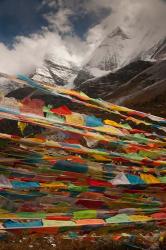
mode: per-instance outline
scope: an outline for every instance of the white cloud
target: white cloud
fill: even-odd
[[[154,29],[158,27],[160,27],[160,32],[161,32],[165,31],[164,26],[165,28],[166,14],[165,16],[166,10],[166,5],[163,1],[159,0],[138,0],[140,1],[134,0],[112,0],[112,8],[113,12],[111,16],[107,18],[107,25],[110,25],[111,22],[113,26],[117,24],[127,29],[131,29],[132,28],[134,33],[141,32],[142,32],[141,29],[145,29],[147,30]]]
[[[49,24],[49,27],[55,31],[57,31],[64,34],[65,33],[73,32],[72,31],[72,25],[69,19],[69,17],[73,15],[73,12],[69,9],[61,9],[55,14],[53,14],[53,13],[45,15],[45,17]]]
[[[61,37],[57,34],[43,30],[43,34],[35,34],[30,37],[17,37],[12,49],[10,49],[0,42],[0,70],[1,72],[13,74],[21,72],[27,74],[33,71],[37,67],[41,65],[46,55],[52,52],[56,55],[69,60],[76,60],[76,57],[72,57],[68,51],[67,47],[66,47],[64,42]]]

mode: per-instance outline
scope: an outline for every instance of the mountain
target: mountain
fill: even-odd
[[[44,61],[43,65],[41,67],[37,68],[35,72],[32,76],[33,79],[37,81],[42,81],[52,83],[54,83],[58,85],[62,85],[71,84],[78,73],[79,69],[78,68],[74,63],[73,61],[67,60],[60,57],[56,55],[53,54],[48,56],[47,57]]]
[[[88,80],[80,85],[77,89],[78,89],[93,97],[101,98],[108,101],[121,105],[142,110],[147,108],[147,112],[151,112],[152,109],[154,109],[154,113],[158,115],[165,110],[166,100],[165,98],[166,94],[166,60],[162,60],[155,62],[149,62],[141,61],[133,62],[126,66],[120,69],[113,73],[110,73],[104,76]],[[162,105],[163,108],[159,107]],[[166,115],[166,110],[164,114]]]
[[[59,85],[64,85],[71,88],[73,83],[75,88],[86,93],[92,97],[99,98],[127,106],[134,107],[145,107],[145,103],[150,106],[156,99],[159,104],[163,97],[163,93],[165,94],[165,86],[166,43],[166,38],[161,38],[157,35],[154,36],[154,32],[148,31],[138,38],[127,35],[119,26],[114,31],[109,33],[91,55],[86,64],[80,70],[75,64],[70,55],[63,57],[60,51],[52,52],[45,59],[42,66],[36,69],[30,76],[33,80],[48,82]],[[6,95],[22,86],[17,85],[11,81],[0,79],[0,87]]]
[[[73,61],[71,56],[69,54],[66,60],[57,50],[56,53],[53,50],[45,59],[42,66],[36,69],[34,74],[33,72],[32,77],[35,80],[48,82],[59,85],[64,85],[68,84],[69,88],[73,86],[73,82],[77,88],[82,83],[86,81],[95,77],[100,77],[109,73],[112,72],[112,73],[125,66],[133,62],[141,60],[163,60],[166,56],[166,38],[159,39],[155,32],[149,31],[143,31],[142,37],[135,35],[131,36],[130,32],[126,33],[121,27],[118,27],[112,31],[105,36],[101,42],[86,61],[85,65],[81,69],[77,67]]]
[[[80,69],[78,68],[72,60],[67,60],[54,53],[48,55],[47,56],[44,61],[42,66],[38,68],[28,76],[33,79],[33,80],[46,82],[59,85],[65,85],[70,88],[72,87],[74,78],[76,77]],[[18,89],[23,86],[20,85],[4,78],[3,77],[3,71],[0,78],[0,90],[6,95],[7,95],[11,92]]]
[[[130,63],[130,64],[120,69],[113,73],[110,73],[102,77],[95,78],[87,81],[82,84],[76,89],[84,92],[92,97],[102,98],[102,99],[138,110],[151,113],[160,116],[166,117],[166,97],[166,70],[165,72],[166,64],[166,60],[155,62],[138,61]],[[26,88],[20,89],[13,91],[6,96],[10,97],[14,97],[18,99],[21,99],[35,91],[31,88],[27,87]],[[33,98],[38,98],[39,94],[41,98],[41,93],[34,93]],[[58,106],[61,103],[57,97],[56,102]],[[50,102],[50,98],[45,97],[45,104],[49,100]],[[78,104],[76,104],[76,108],[78,108]],[[63,102],[66,103],[66,98]]]
[[[83,78],[84,82],[86,80],[95,77],[99,77],[109,72],[109,71],[113,71],[118,68],[120,68],[123,63],[123,54],[127,45],[127,41],[129,38],[125,33],[119,26],[115,30],[107,35],[100,44],[94,51],[91,55],[88,61],[84,66],[82,70],[79,73],[74,82],[74,83],[77,87],[82,81]]]
[[[130,64],[120,69],[113,73],[108,73],[105,75],[101,77],[97,77],[86,81],[79,85],[76,89],[77,89],[84,92],[90,96],[96,98],[101,98],[107,100],[108,100],[110,95],[120,86],[121,86],[140,73],[146,69],[152,66],[153,64],[152,62],[138,61],[136,62],[130,63]]]
[[[110,33],[105,37],[101,43],[95,50],[90,57],[89,61],[84,65],[82,69],[78,74],[74,81],[75,86],[78,87],[81,83],[86,81],[95,77],[101,77],[111,72],[114,72],[128,64],[141,60],[145,61],[149,61],[164,60],[166,57],[166,38],[161,36],[155,31],[148,30],[143,30],[141,34],[135,35],[130,32],[129,31],[127,35],[119,26],[114,31]]]
[[[96,49],[91,56],[90,61],[86,64],[85,68],[89,68],[90,70],[94,69],[98,69],[102,71],[112,71],[115,69],[119,68],[123,62],[123,52],[125,48],[126,43],[129,38],[128,37],[120,27],[117,27],[114,31],[107,35],[106,37]]]
[[[157,97],[161,95],[165,95],[166,93],[166,60],[156,62],[150,67],[146,69],[139,74],[138,74],[125,83],[114,90],[114,92],[107,95],[107,98],[113,102],[124,105],[131,106],[138,104],[142,104],[147,103],[153,100]]]

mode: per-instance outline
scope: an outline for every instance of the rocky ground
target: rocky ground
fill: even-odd
[[[152,234],[147,235],[139,234],[133,239],[129,240],[122,237],[116,236],[113,238],[109,235],[98,238],[89,238],[65,239],[60,236],[49,235],[10,235],[0,240],[0,250],[132,250],[136,249],[141,250],[166,250],[166,233],[162,233],[162,235],[156,234],[152,235]]]

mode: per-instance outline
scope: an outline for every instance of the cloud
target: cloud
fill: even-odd
[[[49,28],[51,28],[52,32],[56,32],[63,37],[63,41],[68,50],[73,56],[73,58],[77,57],[76,63],[80,65],[84,63],[90,55],[96,46],[101,42],[101,38],[106,34],[101,25],[96,25],[96,21],[98,23],[102,19],[110,13],[111,7],[110,0],[105,0],[101,1],[91,0],[90,1],[84,0],[56,0],[58,1],[52,0],[44,0],[42,5],[48,5],[52,8],[51,12],[44,16],[49,24]],[[89,16],[94,17],[95,20],[93,25],[94,29],[93,28],[86,34],[84,34],[84,39],[80,38],[76,33],[73,22],[72,23],[71,18],[78,21],[83,22],[81,18],[83,17],[87,17]],[[103,10],[108,10],[104,17]],[[81,22],[80,25],[81,27]]]
[[[53,14],[53,13],[45,15],[45,17],[49,24],[49,28],[50,28],[55,31],[57,31],[63,34],[72,32],[72,25],[70,20],[69,17],[73,15],[73,12],[69,9],[61,9],[55,14]]]
[[[165,27],[166,15],[165,16],[166,10],[166,5],[163,0],[145,0],[147,1],[142,0],[136,1],[138,0],[104,0],[105,7],[106,6],[111,4],[111,7],[112,11],[110,15],[104,19],[103,20],[100,25],[101,25],[102,29],[104,29],[106,33],[111,31],[112,30],[117,26],[121,26],[122,28],[127,29],[131,32],[131,28],[133,28],[132,33],[134,30],[136,34],[137,33],[139,29],[143,28],[147,30],[149,29],[153,29],[160,26],[160,30],[162,33]],[[103,1],[99,4],[97,0],[96,2],[98,3],[95,8],[100,8],[101,4]],[[96,0],[92,0],[93,4]],[[93,27],[94,29],[97,27]]]
[[[72,32],[73,33],[75,32],[74,28],[74,23],[80,24],[80,30],[82,25],[81,21],[83,22],[84,20],[84,26],[87,26],[88,21],[90,26],[93,19],[93,26],[99,22],[106,16],[110,14],[111,9],[111,5],[110,2],[112,1],[105,0],[101,1],[91,0],[90,1],[84,0],[56,0],[58,1],[52,0],[44,0],[43,3],[44,7],[46,5],[51,6],[51,12],[46,14],[45,17],[47,21],[48,21],[51,28],[62,33]],[[85,20],[83,19],[85,16]]]
[[[131,39],[129,45],[125,52],[127,57],[128,55],[133,53],[142,46],[148,49],[152,46],[158,41],[166,36],[166,31],[165,27],[166,19],[166,3],[162,0],[120,0],[104,0],[104,2],[100,1],[96,1],[96,8],[100,8],[101,2],[106,6],[112,5],[111,6],[112,13],[104,19],[101,23],[96,25],[89,30],[87,34],[87,43],[91,44],[91,48],[95,48],[104,38],[108,34],[114,30],[119,25],[128,35]],[[93,5],[95,5],[95,0],[92,0]]]
[[[75,14],[71,11],[74,2],[70,4],[70,8],[63,8],[62,9],[63,5],[59,3],[58,12],[56,9],[55,1],[47,1],[49,0],[43,2],[43,5],[48,3],[51,8],[52,6],[52,11],[46,15],[44,15],[48,22],[49,23],[48,28],[43,28],[40,33],[33,34],[29,36],[20,36],[16,37],[11,49],[2,42],[0,44],[0,72],[12,74],[23,73],[28,74],[33,72],[36,67],[40,67],[42,65],[45,58],[49,53],[53,53],[54,55],[62,58],[68,60],[72,61],[78,65],[80,65],[87,52],[89,49],[86,41],[82,41],[78,36],[72,34],[72,25],[69,19],[70,16]]]
[[[116,1],[113,1],[112,7],[114,12],[112,16],[111,16],[105,20],[106,28],[111,24],[109,23],[115,24],[119,22],[119,24],[126,32],[131,39],[129,40],[129,44],[125,51],[126,57],[133,56],[142,48],[145,50],[149,49],[160,40],[166,36],[166,31],[165,27],[166,19],[166,5],[163,1],[159,0],[145,0],[147,1],[142,0],[136,1],[138,0],[120,0],[118,6]]]
[[[43,34],[35,34],[29,37],[17,37],[12,49],[10,49],[2,43],[0,43],[0,52],[1,50],[0,58],[1,56],[0,65],[0,70],[1,72],[13,74],[21,72],[27,74],[32,72],[36,68],[41,66],[47,54],[52,53],[67,60],[76,60],[76,56],[71,56],[64,42],[61,37],[57,34],[51,32],[47,31],[43,31]]]

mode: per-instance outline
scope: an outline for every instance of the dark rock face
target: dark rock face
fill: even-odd
[[[108,101],[121,105],[129,107],[151,113],[161,116],[166,116],[166,97],[166,60],[155,62],[146,62],[142,61],[134,62],[128,65],[114,73],[107,74],[107,75],[102,77],[89,80],[81,84],[78,89],[93,97],[97,98],[101,98]]]
[[[91,73],[87,71],[82,69],[83,70],[80,70],[77,76],[74,80],[74,84],[77,88],[78,85],[78,88],[81,84],[82,83],[88,80],[89,79],[95,78],[94,77]]]
[[[127,82],[120,86],[112,93],[107,98],[113,102],[123,105],[127,105],[128,106],[137,104],[141,105],[152,101],[159,96],[164,94],[166,91],[166,61],[161,61],[156,63],[142,72],[131,79]]]
[[[98,78],[96,78],[83,82],[77,89],[82,91],[94,98],[102,98],[106,100],[109,100],[109,96],[120,86],[124,84],[137,75],[146,69],[152,66],[154,64],[150,62],[138,61],[130,64],[120,69],[114,73],[110,73],[102,77]]]

